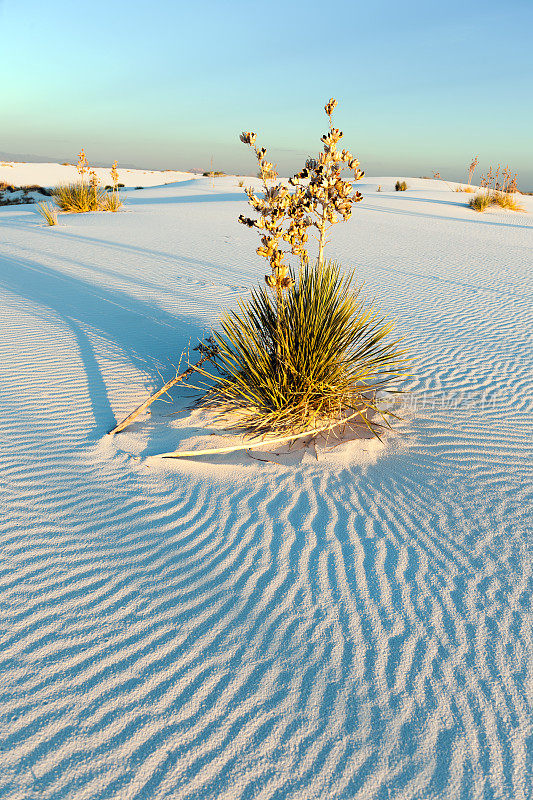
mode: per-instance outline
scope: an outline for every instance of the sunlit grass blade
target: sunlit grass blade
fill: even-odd
[[[37,212],[42,216],[48,226],[52,226],[57,225],[58,219],[58,215],[57,211],[47,204],[43,203],[38,203],[36,207]]]

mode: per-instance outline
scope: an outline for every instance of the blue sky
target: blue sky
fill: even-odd
[[[213,156],[215,168],[251,174],[255,166],[237,134],[244,129],[257,131],[284,175],[298,168],[303,158],[317,151],[326,120],[321,107],[331,95],[340,100],[335,120],[368,174],[431,175],[433,169],[454,180],[463,176],[473,154],[479,155],[481,172],[490,164],[507,163],[519,173],[521,188],[533,190],[533,75],[532,58],[533,0],[469,2],[418,0],[384,0],[318,3],[313,0],[272,0],[264,3],[236,0],[152,0],[95,0],[90,3],[71,0],[0,0],[0,119],[0,151],[72,160],[82,145],[93,162],[118,162],[156,168],[208,168]]]

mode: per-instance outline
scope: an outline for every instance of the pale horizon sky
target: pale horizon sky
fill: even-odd
[[[464,179],[471,157],[479,155],[478,177],[489,165],[506,164],[519,173],[519,187],[533,191],[532,0],[482,3],[376,0],[372,3],[342,0],[333,5],[301,0],[273,0],[267,4],[228,0],[190,2],[163,0],[150,4],[136,0],[95,0],[89,3],[60,0],[45,4],[36,0],[0,0],[1,55],[0,152],[71,161],[83,145],[92,163],[130,164],[146,168],[209,169],[212,157],[215,169],[246,174],[256,172],[252,154],[237,140],[241,130],[255,130],[283,175],[298,170],[306,156],[317,153],[325,127],[324,102],[333,95],[340,103],[334,120],[346,135],[343,144],[357,156],[368,175],[430,176],[435,169],[451,180]]]

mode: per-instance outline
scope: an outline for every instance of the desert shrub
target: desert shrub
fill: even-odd
[[[22,199],[18,198],[14,198],[14,199],[7,198],[2,195],[0,195],[0,206],[15,205],[21,204],[23,203]]]
[[[398,179],[395,185],[395,190],[398,191],[406,191],[408,187],[405,181],[401,181],[401,183]]]
[[[81,181],[57,186],[52,193],[55,201],[61,210],[68,213],[82,213],[101,210],[104,208],[107,202],[107,195],[103,190]]]
[[[244,180],[240,179],[237,184],[239,188],[243,188],[244,186]]]
[[[62,211],[70,213],[82,213],[101,210],[107,205],[107,193],[98,186],[98,178],[95,171],[90,168],[83,147],[78,155],[77,169],[80,176],[80,181],[56,186],[52,193],[53,198]],[[85,181],[85,173],[88,173],[89,182]]]
[[[41,215],[48,226],[52,226],[57,225],[58,220],[57,217],[57,211],[47,204],[43,202],[37,204],[37,212]]]
[[[496,205],[502,208],[520,212],[524,210],[515,197],[515,193],[518,193],[517,184],[518,173],[513,173],[507,165],[503,170],[500,165],[493,171],[492,165],[486,174],[481,177],[481,187],[485,190],[470,201],[470,206],[478,211],[483,211],[491,205]]]
[[[240,421],[237,426],[257,434],[272,432],[283,434],[301,432],[339,418],[346,410],[360,411],[360,419],[376,433],[378,427],[367,419],[368,412],[376,410],[375,394],[405,373],[405,351],[399,349],[398,341],[385,341],[393,326],[360,300],[360,290],[353,288],[353,275],[343,276],[338,265],[330,261],[301,265],[297,282],[292,282],[283,298],[281,337],[276,302],[265,287],[253,291],[250,300],[240,300],[238,311],[229,311],[221,319],[222,333],[214,336],[219,349],[216,358],[219,374],[203,400],[204,404],[237,412]]]
[[[333,98],[324,106],[330,128],[321,138],[324,147],[317,158],[308,158],[304,169],[289,179],[289,184],[272,182],[273,164],[267,160],[266,149],[257,145],[255,132],[242,132],[240,140],[255,151],[264,188],[259,196],[250,188],[244,189],[258,218],[239,217],[240,222],[259,231],[262,241],[256,252],[268,261],[272,272],[265,276],[266,285],[253,291],[250,299],[240,301],[237,311],[229,311],[220,319],[221,332],[213,334],[218,349],[214,357],[218,374],[209,376],[210,384],[201,402],[224,413],[233,412],[232,425],[255,434],[277,433],[286,434],[300,433],[324,424],[329,425],[355,415],[376,434],[379,426],[372,420],[370,412],[378,413],[375,393],[392,385],[405,370],[405,355],[396,341],[387,341],[392,325],[361,300],[352,275],[344,276],[337,264],[325,261],[323,252],[332,226],[351,217],[352,206],[363,198],[352,184],[363,176],[358,160],[347,150],[337,148],[343,133],[332,125],[332,115],[336,102]],[[306,249],[309,228],[317,231],[318,259],[312,264]],[[340,176],[344,166],[353,172],[351,181]],[[293,256],[300,262],[297,274],[288,259]]]
[[[496,205],[502,208],[520,212],[525,210],[518,202],[513,194],[505,191],[494,191],[491,195],[491,204]]]
[[[36,192],[41,194],[45,196],[51,196],[52,194],[51,190],[48,189],[39,185],[34,184],[32,185],[25,185],[21,187],[25,193],[30,192]]]
[[[470,200],[469,205],[471,208],[479,212],[485,211],[491,204],[491,200],[490,196],[487,192],[483,192],[476,195]]]

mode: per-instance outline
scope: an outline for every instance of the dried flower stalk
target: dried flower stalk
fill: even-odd
[[[353,189],[353,183],[361,179],[365,173],[359,169],[359,161],[346,149],[339,151],[337,146],[344,134],[338,129],[333,127],[332,114],[338,102],[332,97],[324,107],[329,123],[329,131],[322,136],[323,150],[316,159],[308,159],[304,169],[288,181],[297,188],[294,197],[295,204],[310,216],[301,221],[305,225],[313,225],[318,231],[319,252],[318,259],[322,264],[324,247],[327,242],[327,233],[332,226],[340,221],[339,216],[345,221],[350,218],[353,204],[363,200],[361,193]],[[347,167],[353,174],[353,180],[344,180],[341,176],[342,167]],[[300,187],[300,180],[308,179],[307,185]]]
[[[117,167],[118,167],[118,162],[119,161],[115,160],[111,168],[111,177],[113,185],[113,186],[115,193],[118,189],[119,175]]]
[[[84,149],[82,148],[78,156],[77,170],[81,177],[82,182],[85,174],[89,168],[88,163]]]
[[[329,131],[321,137],[323,148],[317,159],[309,158],[306,162],[304,169],[289,179],[289,184],[294,187],[293,193],[283,183],[271,184],[278,176],[273,164],[267,159],[265,147],[256,146],[257,136],[255,132],[242,132],[240,140],[254,150],[259,166],[259,174],[263,182],[263,197],[258,196],[250,187],[245,189],[251,205],[259,216],[257,220],[240,215],[239,221],[249,227],[254,227],[261,231],[261,244],[256,252],[268,260],[272,271],[271,275],[265,276],[266,284],[275,291],[280,299],[283,291],[292,284],[288,259],[289,254],[296,255],[304,265],[309,259],[307,250],[308,228],[315,227],[318,232],[319,262],[323,262],[328,230],[342,218],[345,222],[351,215],[352,205],[362,199],[362,195],[353,189],[353,183],[365,175],[359,168],[359,161],[347,150],[338,151],[337,146],[343,136],[342,132],[333,126],[332,117],[337,101],[332,97],[324,107],[329,123]],[[341,170],[346,167],[352,171],[354,180],[346,180],[341,177]],[[283,242],[290,248],[283,249]]]
[[[466,185],[470,186],[475,170],[479,162],[478,158],[479,157],[475,156],[472,161],[469,168],[468,177],[468,184]]]

